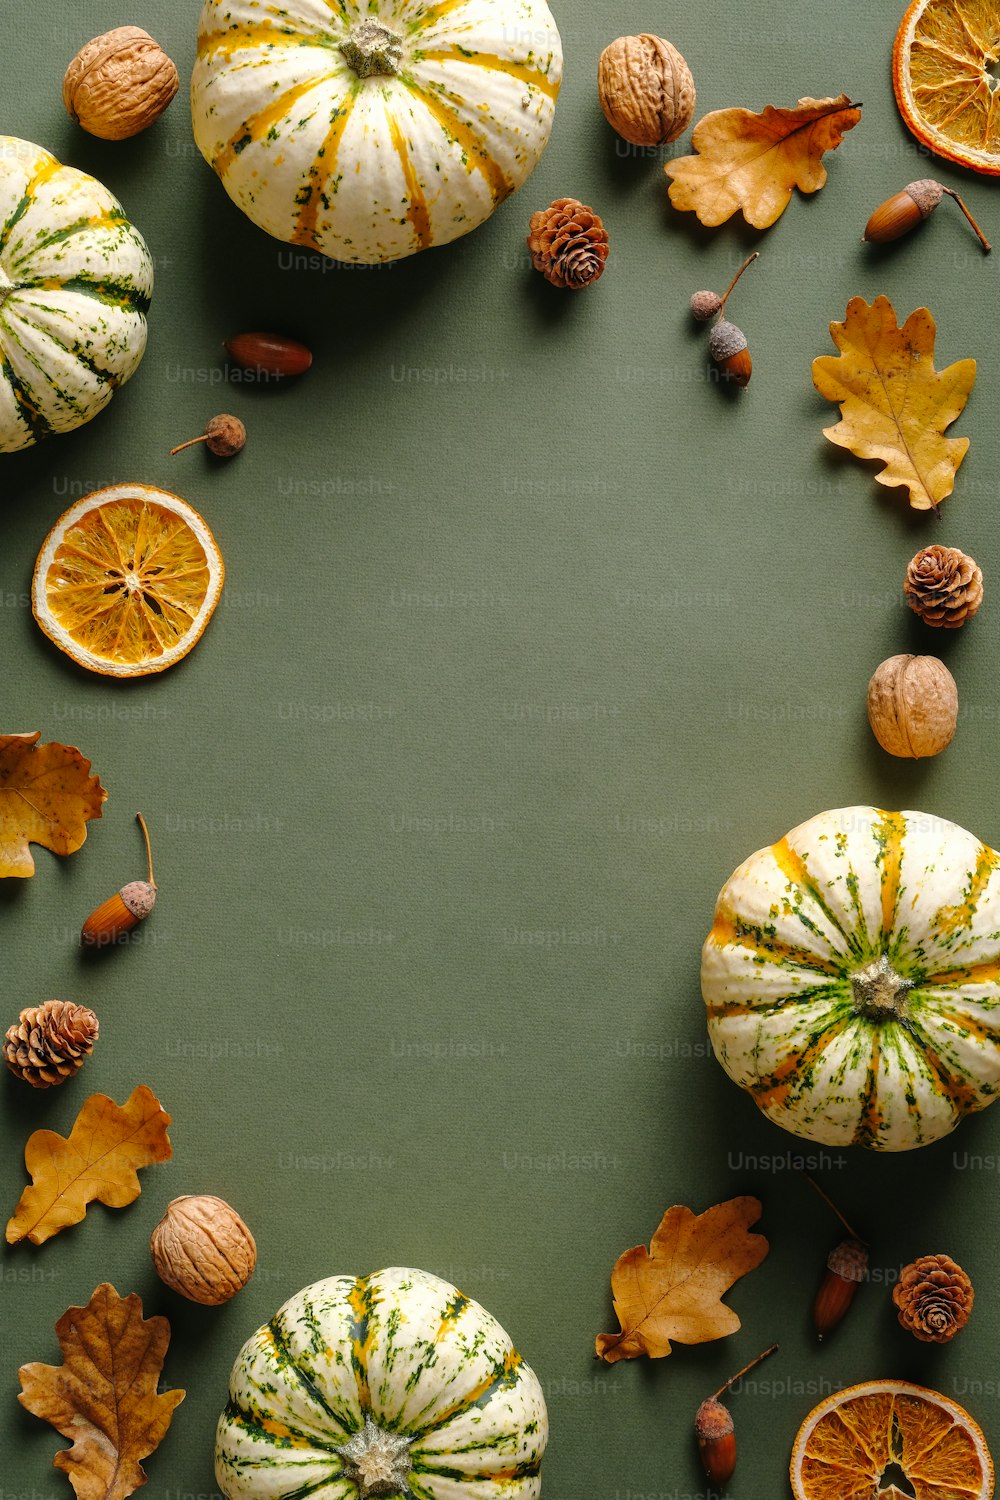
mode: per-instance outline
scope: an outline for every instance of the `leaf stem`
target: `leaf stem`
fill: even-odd
[[[809,1174],[802,1170],[801,1175],[823,1200],[832,1211],[852,1237],[862,1245],[867,1245],[866,1241],[856,1232],[829,1196]]]
[[[733,277],[721,299],[720,303],[719,316],[721,317],[724,310],[726,301],[744,272],[752,262],[759,258],[760,251],[754,251],[746,258]]]
[[[960,196],[954,189],[944,186],[943,191],[955,200],[963,213],[974,230],[982,245],[985,253],[990,253],[992,247],[978,224]]]
[[[155,890],[156,884],[153,873],[153,867],[150,842],[148,831],[145,821],[141,813],[137,813],[136,817],[141,829],[144,838],[147,855],[149,883]]]
[[[715,1400],[722,1396],[732,1385],[778,1350],[779,1346],[776,1342],[770,1346],[748,1363],[721,1386],[709,1399]]]

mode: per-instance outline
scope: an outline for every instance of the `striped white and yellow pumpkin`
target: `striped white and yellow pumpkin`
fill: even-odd
[[[153,284],[152,262],[146,244],[110,191],[90,175],[62,165],[44,149],[17,138],[0,136],[0,453],[24,449],[49,433],[70,431],[89,421],[108,404],[115,390],[133,374],[145,351],[147,313]]]
[[[342,261],[372,263],[393,260],[453,240],[475,228],[532,173],[548,141],[562,72],[560,35],[544,0],[243,0],[205,0],[191,87],[195,142],[239,207],[267,233]]]
[[[830,1145],[856,1144],[894,1152],[928,1144],[947,1134],[965,1114],[991,1105],[1000,1090],[1000,855],[951,821],[918,812],[888,812],[862,806],[821,813],[743,863],[723,886],[702,958],[702,984],[712,1045],[722,1066],[769,1118],[799,1136]]]
[[[402,1496],[409,1500],[532,1500],[540,1494],[539,1468],[547,1439],[547,1413],[539,1381],[493,1316],[450,1284],[424,1271],[392,1267],[366,1277],[336,1276],[309,1286],[292,1298],[244,1346],[232,1368],[229,1402],[217,1427],[216,1480],[227,1500],[365,1500],[371,1496]]]

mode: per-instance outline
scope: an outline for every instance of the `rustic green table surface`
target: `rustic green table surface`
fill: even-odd
[[[821,809],[856,802],[925,807],[1000,842],[997,272],[951,206],[898,247],[875,253],[858,243],[868,211],[891,192],[929,171],[962,190],[986,229],[1000,236],[996,187],[920,153],[893,106],[888,60],[902,2],[760,0],[649,8],[572,0],[557,7],[567,71],[550,148],[530,184],[469,239],[379,271],[340,269],[272,242],[237,212],[193,147],[186,97],[199,9],[192,0],[3,1],[0,130],[36,141],[109,184],[149,241],[157,267],[149,346],[139,374],[91,426],[0,463],[2,727],[80,745],[110,791],[104,817],[72,860],[38,852],[36,878],[0,890],[3,1025],[51,995],[89,1003],[101,1016],[101,1041],[80,1079],[49,1094],[0,1078],[2,1202],[12,1209],[23,1184],[22,1145],[36,1126],[67,1130],[85,1095],[150,1085],[173,1116],[174,1160],[144,1172],[141,1199],[121,1213],[100,1208],[46,1245],[0,1252],[0,1500],[67,1500],[69,1483],[50,1466],[61,1439],[15,1403],[21,1363],[59,1360],[52,1324],[106,1279],[173,1323],[164,1381],[189,1392],[149,1469],[148,1500],[214,1497],[213,1433],[232,1359],[244,1338],[302,1284],[329,1274],[411,1263],[450,1277],[497,1314],[542,1378],[553,1424],[543,1487],[551,1500],[685,1500],[704,1491],[689,1429],[699,1399],[772,1339],[782,1351],[733,1401],[743,1451],[732,1494],[782,1496],[792,1434],[819,1394],[871,1376],[911,1377],[965,1400],[1000,1450],[1000,1296],[995,1281],[1000,1112],[967,1121],[951,1139],[904,1158],[814,1151],[766,1123],[708,1055],[699,990],[699,951],[720,883],[745,855]],[[40,637],[27,603],[34,555],[55,517],[91,488],[133,478],[178,490],[206,515],[227,560],[226,594],[199,648],[164,676],[118,685],[80,671]],[[668,207],[660,154],[626,149],[596,107],[595,59],[615,34],[646,29],[667,34],[690,60],[702,110],[847,92],[864,103],[863,122],[828,161],[829,183],[760,236],[735,224],[710,233]],[[851,295],[885,292],[903,314],[926,302],[939,322],[939,363],[975,355],[978,383],[957,428],[972,444],[941,522],[914,513],[820,435],[832,412],[811,387],[810,364]],[[728,1297],[744,1325],[733,1339],[609,1369],[593,1361],[594,1334],[614,1326],[607,1277],[617,1252],[648,1237],[669,1203],[702,1208],[737,1192],[760,1195],[771,1256]],[[152,31],[177,61],[185,86],[163,121],[133,142],[106,145],[72,127],[59,97],[64,64],[86,38],[129,20]],[[248,1289],[222,1310],[202,1310],[169,1294],[151,1272],[147,1238],[172,1196],[206,1191],[231,1200],[255,1231],[260,1265]],[[865,683],[882,657],[914,648],[941,652],[958,678],[963,709],[954,746],[931,763],[896,763],[877,750],[864,720]],[[587,293],[560,296],[529,269],[523,240],[530,211],[565,193],[596,205],[613,241],[606,277]],[[807,1307],[838,1226],[791,1168],[801,1153],[872,1241],[874,1276],[860,1310],[824,1348],[810,1336]],[[979,1287],[974,1319],[952,1347],[921,1347],[896,1326],[887,1285],[913,1255],[948,1250]],[[971,628],[932,642],[900,599],[905,561],[931,539],[963,546],[985,567],[988,601]],[[756,373],[738,400],[712,385],[685,307],[692,289],[720,287],[750,246],[763,252],[739,290]],[[86,961],[76,942],[82,916],[142,866],[135,808],[151,822],[161,895],[155,914],[132,946]],[[252,326],[305,337],[317,355],[309,376],[276,390],[225,381],[221,339]],[[231,464],[166,452],[222,409],[247,421],[249,447]]]

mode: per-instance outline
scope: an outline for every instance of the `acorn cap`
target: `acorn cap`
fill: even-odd
[[[712,328],[709,338],[709,351],[713,360],[720,363],[747,348],[748,342],[744,333],[738,326],[726,320],[722,320]]]
[[[851,1239],[840,1243],[830,1252],[827,1262],[828,1269],[846,1281],[862,1282],[867,1279],[869,1258],[867,1249],[859,1240]]]
[[[710,1397],[701,1403],[696,1414],[695,1423],[695,1431],[698,1438],[711,1442],[725,1437],[734,1432],[734,1423],[730,1412],[716,1397]]]
[[[131,914],[140,921],[146,918],[153,908],[156,899],[157,887],[149,882],[140,880],[128,883],[119,892],[121,899]]]
[[[940,202],[944,193],[943,185],[933,179],[920,179],[906,185],[904,190],[912,199],[919,209],[922,218],[926,219],[934,210]]]
[[[706,289],[695,292],[690,299],[690,308],[693,316],[700,321],[706,321],[717,314],[722,309],[722,299],[717,292]]]

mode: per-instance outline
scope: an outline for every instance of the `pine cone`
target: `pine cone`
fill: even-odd
[[[904,1268],[892,1294],[900,1324],[923,1342],[945,1343],[951,1340],[968,1321],[974,1301],[973,1287],[966,1273],[946,1255],[934,1255],[919,1258]]]
[[[548,208],[532,214],[527,244],[531,252],[534,266],[553,285],[561,288],[580,289],[599,279],[603,272],[609,249],[608,237],[600,218],[594,210],[572,198],[555,199]]]
[[[903,590],[909,605],[928,625],[947,628],[958,628],[978,611],[983,598],[983,578],[981,570],[972,558],[955,548],[934,545],[921,550],[909,563]]]
[[[57,1000],[50,1000],[38,1007],[27,1008],[21,1012],[18,1023],[7,1030],[3,1048],[4,1059],[11,1072],[35,1088],[45,1088],[60,1084],[75,1074],[92,1051],[99,1032],[97,1016],[87,1007]]]

